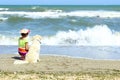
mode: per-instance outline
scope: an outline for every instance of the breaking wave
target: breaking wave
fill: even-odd
[[[19,17],[30,18],[34,19],[47,18],[55,18],[70,17],[92,17],[107,18],[119,18],[120,16],[120,12],[118,11],[77,11],[65,12],[61,10],[46,10],[48,11],[40,12],[32,12],[18,11],[1,11],[0,13],[1,17],[6,18],[10,18],[12,16],[13,17],[17,17],[15,16]]]
[[[0,8],[0,11],[5,11],[9,10],[9,8]]]
[[[94,26],[95,27],[84,29],[86,30],[81,29],[77,31],[70,30],[68,31],[60,31],[55,34],[56,35],[50,36],[43,36],[42,45],[73,45],[88,46],[120,46],[120,32],[114,31],[110,29],[107,25],[98,25]],[[17,37],[14,37],[14,38],[2,35],[0,35],[0,45],[17,45]]]

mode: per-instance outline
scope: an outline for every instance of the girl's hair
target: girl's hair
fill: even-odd
[[[29,33],[21,33],[21,36],[26,37],[28,34]]]

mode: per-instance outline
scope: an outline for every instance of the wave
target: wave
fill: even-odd
[[[1,17],[0,16],[0,21],[4,21],[8,19],[9,18]]]
[[[18,41],[17,43],[18,38],[16,37],[10,36],[0,35],[0,45],[17,45]]]
[[[56,35],[50,36],[43,36],[42,45],[71,45],[86,46],[120,46],[120,32],[114,31],[110,29],[107,25],[98,25],[94,26],[95,27],[84,29],[86,30],[81,29],[77,31],[71,31],[73,30],[65,31],[60,31],[55,34]],[[17,45],[17,37],[12,38],[12,37],[7,36],[3,35],[0,35],[0,45]],[[30,38],[31,40],[31,37]]]
[[[5,11],[9,10],[9,8],[0,8],[0,11]]]
[[[9,22],[21,22],[33,20],[30,18],[26,18],[21,16],[21,17],[16,16],[12,16],[8,18],[2,18],[2,20],[7,20]],[[1,18],[0,17],[0,19],[1,19]]]
[[[45,37],[45,39],[43,41],[44,44],[53,45],[82,45],[86,46],[84,45],[91,46],[115,46],[113,45],[117,46],[115,45],[119,46],[120,44],[120,33],[118,32],[113,31],[109,29],[107,25],[97,25],[92,28],[87,28],[86,30],[82,30],[82,29],[78,31],[74,31],[70,30],[67,32],[62,31],[58,32],[55,36],[49,37]]]
[[[34,19],[47,18],[56,18],[71,17],[92,17],[107,18],[120,18],[120,12],[118,11],[77,11],[65,12],[61,10],[46,10],[48,11],[40,12],[32,12],[18,11],[1,11],[0,13],[1,17],[4,17],[5,15],[5,18],[10,18],[8,17],[14,16],[28,18]]]

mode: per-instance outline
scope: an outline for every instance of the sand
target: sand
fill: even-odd
[[[96,60],[90,59],[78,58],[74,58],[62,56],[58,56],[42,55],[40,57],[41,61],[37,63],[27,64],[13,64],[15,60],[19,59],[19,55],[15,54],[0,54],[0,80],[35,80],[104,80],[120,80],[120,60]]]

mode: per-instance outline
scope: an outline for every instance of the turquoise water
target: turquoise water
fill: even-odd
[[[45,5],[41,6],[36,5],[30,6],[22,5],[24,6],[13,6],[7,5],[9,6],[0,6],[0,45],[17,45],[17,40],[19,36],[19,30],[23,28],[29,28],[31,31],[30,37],[32,37],[34,35],[38,34],[43,36],[43,41],[42,45],[90,45],[94,46],[98,45],[107,46],[111,45],[111,46],[120,44],[119,40],[120,36],[119,37],[120,27],[119,29],[120,23],[120,7],[119,5],[113,6],[115,5],[107,6],[82,6],[75,6],[71,5],[67,6],[63,5],[64,6],[56,6],[58,5],[49,6]],[[112,40],[111,41],[103,39],[105,38],[104,37]]]
[[[2,5],[4,6],[0,6],[0,42],[1,48],[0,46],[0,52],[3,52],[3,49],[2,45],[3,46],[7,45],[5,46],[11,45],[11,47],[14,46],[12,45],[17,46],[18,37],[20,36],[19,31],[23,28],[27,28],[31,30],[29,37],[31,39],[34,35],[38,34],[42,36],[43,37],[42,42],[42,46],[47,46],[52,46],[49,48],[53,50],[53,52],[44,52],[44,51],[48,51],[45,47],[42,49],[44,54],[50,53],[50,54],[54,53],[59,55],[61,54],[56,52],[60,52],[67,56],[71,56],[75,53],[70,53],[71,52],[75,51],[73,52],[77,53],[73,56],[77,57],[84,57],[91,58],[112,59],[116,58],[117,59],[120,57],[117,57],[120,52],[119,48],[120,44],[120,6],[118,5],[112,5],[108,6],[102,5],[98,6],[94,5],[95,6],[90,5],[82,6],[77,5],[75,6],[71,5],[65,6],[67,5],[50,5],[52,6],[44,5],[24,5],[20,6],[16,5],[13,6],[9,5]],[[94,56],[96,56],[99,54],[106,54],[108,53],[112,54],[111,57],[104,57],[102,58],[99,56],[95,58]],[[107,50],[105,49],[101,51],[96,51],[95,49],[99,47],[102,47],[99,49],[106,47],[107,47]],[[91,52],[89,53],[94,55],[90,56],[81,56],[85,53],[87,54],[85,55],[90,55],[86,52]],[[114,52],[112,51],[117,51],[117,56],[113,56]],[[60,46],[67,46],[59,50]],[[55,47],[56,45],[56,49],[54,52],[54,45]],[[13,51],[10,52],[18,53],[17,52],[13,50]],[[66,51],[61,52],[61,51],[65,49]],[[74,46],[73,47],[69,49],[70,46]],[[80,49],[76,48],[79,46]],[[90,50],[87,49],[89,46]],[[87,48],[82,48],[80,47],[85,47]],[[7,53],[7,51],[6,51],[3,53]],[[78,54],[82,54],[81,55],[76,55]],[[6,47],[6,49],[10,49],[8,48]],[[68,54],[69,52],[71,55],[70,55]],[[74,48],[73,50],[71,49]],[[86,49],[85,51],[83,50]]]

